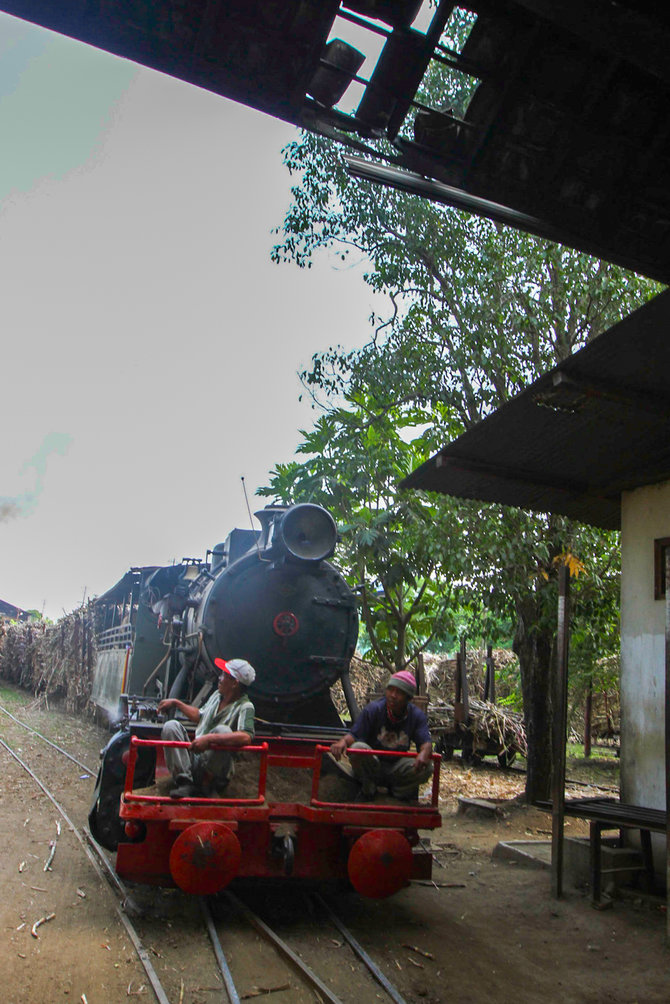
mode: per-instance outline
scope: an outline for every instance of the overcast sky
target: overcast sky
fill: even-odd
[[[0,173],[1,374],[2,460],[0,467],[0,598],[25,608],[37,607],[54,618],[110,586],[132,565],[159,564],[203,554],[235,526],[249,525],[239,477],[253,493],[278,461],[288,461],[313,415],[306,403],[300,404],[297,371],[317,351],[335,343],[360,346],[368,337],[372,296],[362,280],[363,265],[342,270],[325,257],[310,271],[270,263],[271,228],[281,222],[289,201],[290,178],[281,163],[281,147],[297,133],[291,127],[219,97],[0,14],[0,127],[4,144]]]

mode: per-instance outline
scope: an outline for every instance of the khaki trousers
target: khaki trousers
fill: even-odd
[[[368,743],[356,742],[347,750],[354,775],[360,781],[363,794],[373,796],[376,792],[378,786],[385,787],[392,796],[398,798],[413,798],[417,796],[419,786],[427,781],[432,776],[433,770],[432,762],[414,771],[414,759],[403,757],[399,758],[370,756],[356,756],[356,750],[372,750]]]
[[[210,750],[197,754],[184,747],[166,747],[164,751],[166,763],[174,779],[180,783],[193,783],[200,787],[212,786],[217,789],[222,789],[227,785],[234,773],[234,761],[232,752],[221,750]],[[170,741],[191,741],[187,731],[181,722],[173,719],[166,722],[162,727],[161,738]],[[218,725],[211,731],[220,734],[228,734],[232,731],[228,725]]]

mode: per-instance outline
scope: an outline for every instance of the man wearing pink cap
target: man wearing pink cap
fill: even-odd
[[[411,672],[404,670],[392,675],[388,681],[384,697],[367,705],[348,733],[330,746],[330,752],[338,761],[348,749],[353,773],[361,784],[360,798],[365,801],[374,798],[378,786],[386,787],[391,796],[408,801],[417,799],[419,786],[431,777],[433,768],[431,759],[432,743],[425,714],[411,702],[416,692],[416,680]],[[357,756],[355,750],[378,750],[398,752],[408,752],[414,743],[418,751],[416,758],[398,757]]]

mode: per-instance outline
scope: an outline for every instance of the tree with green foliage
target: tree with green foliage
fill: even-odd
[[[370,263],[365,280],[390,303],[388,317],[372,316],[372,339],[362,350],[346,353],[336,347],[315,357],[302,379],[316,400],[325,405],[326,417],[342,411],[341,394],[350,406],[365,400],[367,428],[388,437],[389,417],[398,429],[417,428],[416,463],[476,423],[550,367],[560,362],[654,294],[659,286],[612,265],[419,198],[350,179],[335,144],[307,134],[285,148],[285,162],[298,181],[272,258],[308,267],[319,249],[336,248],[343,260],[362,258]],[[558,564],[565,561],[584,570],[576,583],[574,613],[586,621],[596,608],[607,611],[608,629],[598,635],[598,646],[612,635],[617,616],[610,599],[617,581],[618,536],[573,523],[563,517],[535,515],[494,506],[468,507],[461,504],[443,527],[441,509],[434,514],[435,550],[459,555],[460,568],[449,567],[446,576],[466,584],[486,610],[515,618],[514,648],[519,658],[529,746],[528,798],[548,798],[551,778],[552,664]],[[344,422],[327,460],[335,471],[353,447]],[[393,540],[394,554],[412,553],[412,529],[405,545],[401,518]],[[441,574],[431,565],[429,575]]]
[[[451,627],[451,610],[461,558],[452,542],[461,540],[460,525],[463,521],[451,499],[432,500],[415,492],[399,491],[397,485],[436,445],[430,433],[429,414],[424,410],[389,406],[380,413],[377,402],[358,392],[320,416],[311,431],[303,433],[304,439],[297,452],[306,459],[276,465],[269,485],[258,492],[285,504],[308,501],[325,505],[337,518],[342,539],[338,559],[360,599],[361,614],[373,658],[392,672],[405,668],[427,646]],[[436,523],[444,529],[439,535],[434,532]],[[416,433],[419,426],[428,426],[428,431]]]

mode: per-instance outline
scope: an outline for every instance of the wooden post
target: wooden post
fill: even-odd
[[[591,756],[591,746],[592,710],[593,688],[591,679],[588,685],[585,702],[584,717],[584,757],[587,758]]]
[[[463,707],[464,721],[467,725],[469,718],[469,696],[466,659],[467,658],[466,643],[466,639],[464,635],[461,640],[460,657],[461,681],[461,690]]]
[[[562,897],[563,873],[563,847],[566,757],[568,658],[569,640],[569,570],[567,565],[561,565],[559,572],[558,616],[556,650],[556,676],[554,692],[552,799],[552,834],[551,887],[552,895],[556,898]]]
[[[486,667],[485,686],[484,699],[493,704],[496,703],[495,680],[495,666],[493,658],[493,648],[490,643],[487,647]]]
[[[455,662],[456,666],[454,676],[454,700],[456,704],[461,703],[462,691],[461,657],[460,652],[457,653]]]
[[[427,691],[426,686],[425,670],[423,653],[419,653],[417,657],[417,672],[416,676],[417,688],[417,696],[425,696]]]
[[[665,775],[666,797],[666,937],[670,942],[670,546],[665,549]]]
[[[457,654],[456,663],[455,686],[454,718],[456,724],[467,724],[469,717],[469,705],[468,686],[466,666],[466,641],[464,636],[461,640],[460,652]]]

